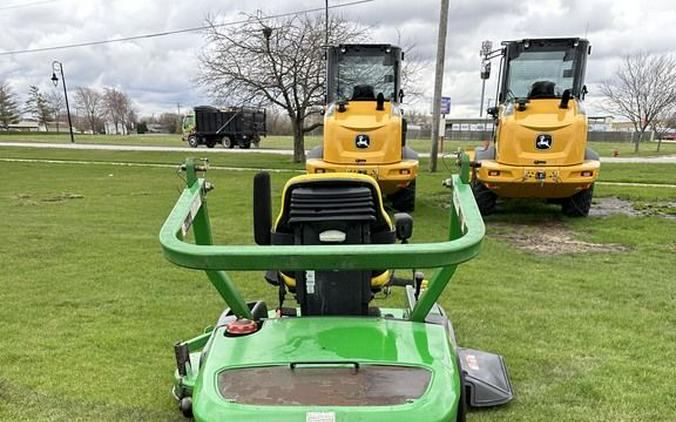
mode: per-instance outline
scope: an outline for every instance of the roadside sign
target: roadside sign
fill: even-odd
[[[450,114],[451,104],[451,97],[441,97],[441,109],[440,114],[445,115]]]

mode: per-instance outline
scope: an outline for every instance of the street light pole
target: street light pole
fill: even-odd
[[[74,143],[74,136],[73,132],[72,121],[69,106],[69,102],[68,100],[66,83],[64,74],[63,65],[61,62],[55,60],[52,64],[53,72],[51,80],[56,88],[58,84],[59,79],[56,74],[56,71],[59,70],[63,87],[64,94],[68,120],[71,143]]]

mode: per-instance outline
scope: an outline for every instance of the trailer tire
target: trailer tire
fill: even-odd
[[[187,140],[188,145],[193,148],[197,148],[199,146],[199,142],[196,136],[194,135],[190,135]]]
[[[579,192],[568,198],[563,199],[561,204],[563,213],[568,216],[575,217],[584,217],[588,216],[592,202],[594,184],[592,184],[590,188]]]
[[[400,190],[394,194],[390,196],[392,207],[396,210],[400,212],[411,212],[415,210],[416,182],[416,180],[412,180],[408,186]]]
[[[481,214],[483,216],[489,215],[495,212],[497,200],[497,195],[478,180],[474,180],[471,184],[472,191],[478,207]]]
[[[222,138],[222,143],[225,149],[226,148],[230,149],[234,148],[234,144],[231,139],[230,137],[226,136]]]

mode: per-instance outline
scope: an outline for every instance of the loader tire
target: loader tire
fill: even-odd
[[[584,217],[588,216],[591,207],[594,187],[593,184],[590,188],[576,193],[576,194],[568,198],[563,199],[561,204],[563,213],[568,216],[575,217]]]
[[[400,212],[411,212],[415,210],[416,182],[414,179],[408,186],[402,189],[391,196],[392,207],[396,210]]]
[[[476,180],[471,183],[471,187],[480,212],[482,216],[486,216],[491,214],[495,212],[497,199],[497,195],[483,184],[477,180]]]

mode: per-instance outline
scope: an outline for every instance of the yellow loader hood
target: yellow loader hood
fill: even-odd
[[[527,165],[560,166],[581,164],[584,160],[587,137],[587,122],[586,115],[580,113],[576,100],[571,99],[566,110],[559,107],[560,99],[535,99],[526,104],[526,110],[518,111],[518,105],[514,105],[514,110],[510,115],[501,114],[498,128],[497,161],[503,164],[514,165]]]
[[[336,105],[324,118],[324,160],[329,163],[366,165],[373,164],[386,164],[399,162],[402,158],[402,116],[398,109],[388,102],[384,104],[383,110],[376,110],[376,101],[350,101],[345,107],[345,111],[339,111]]]

